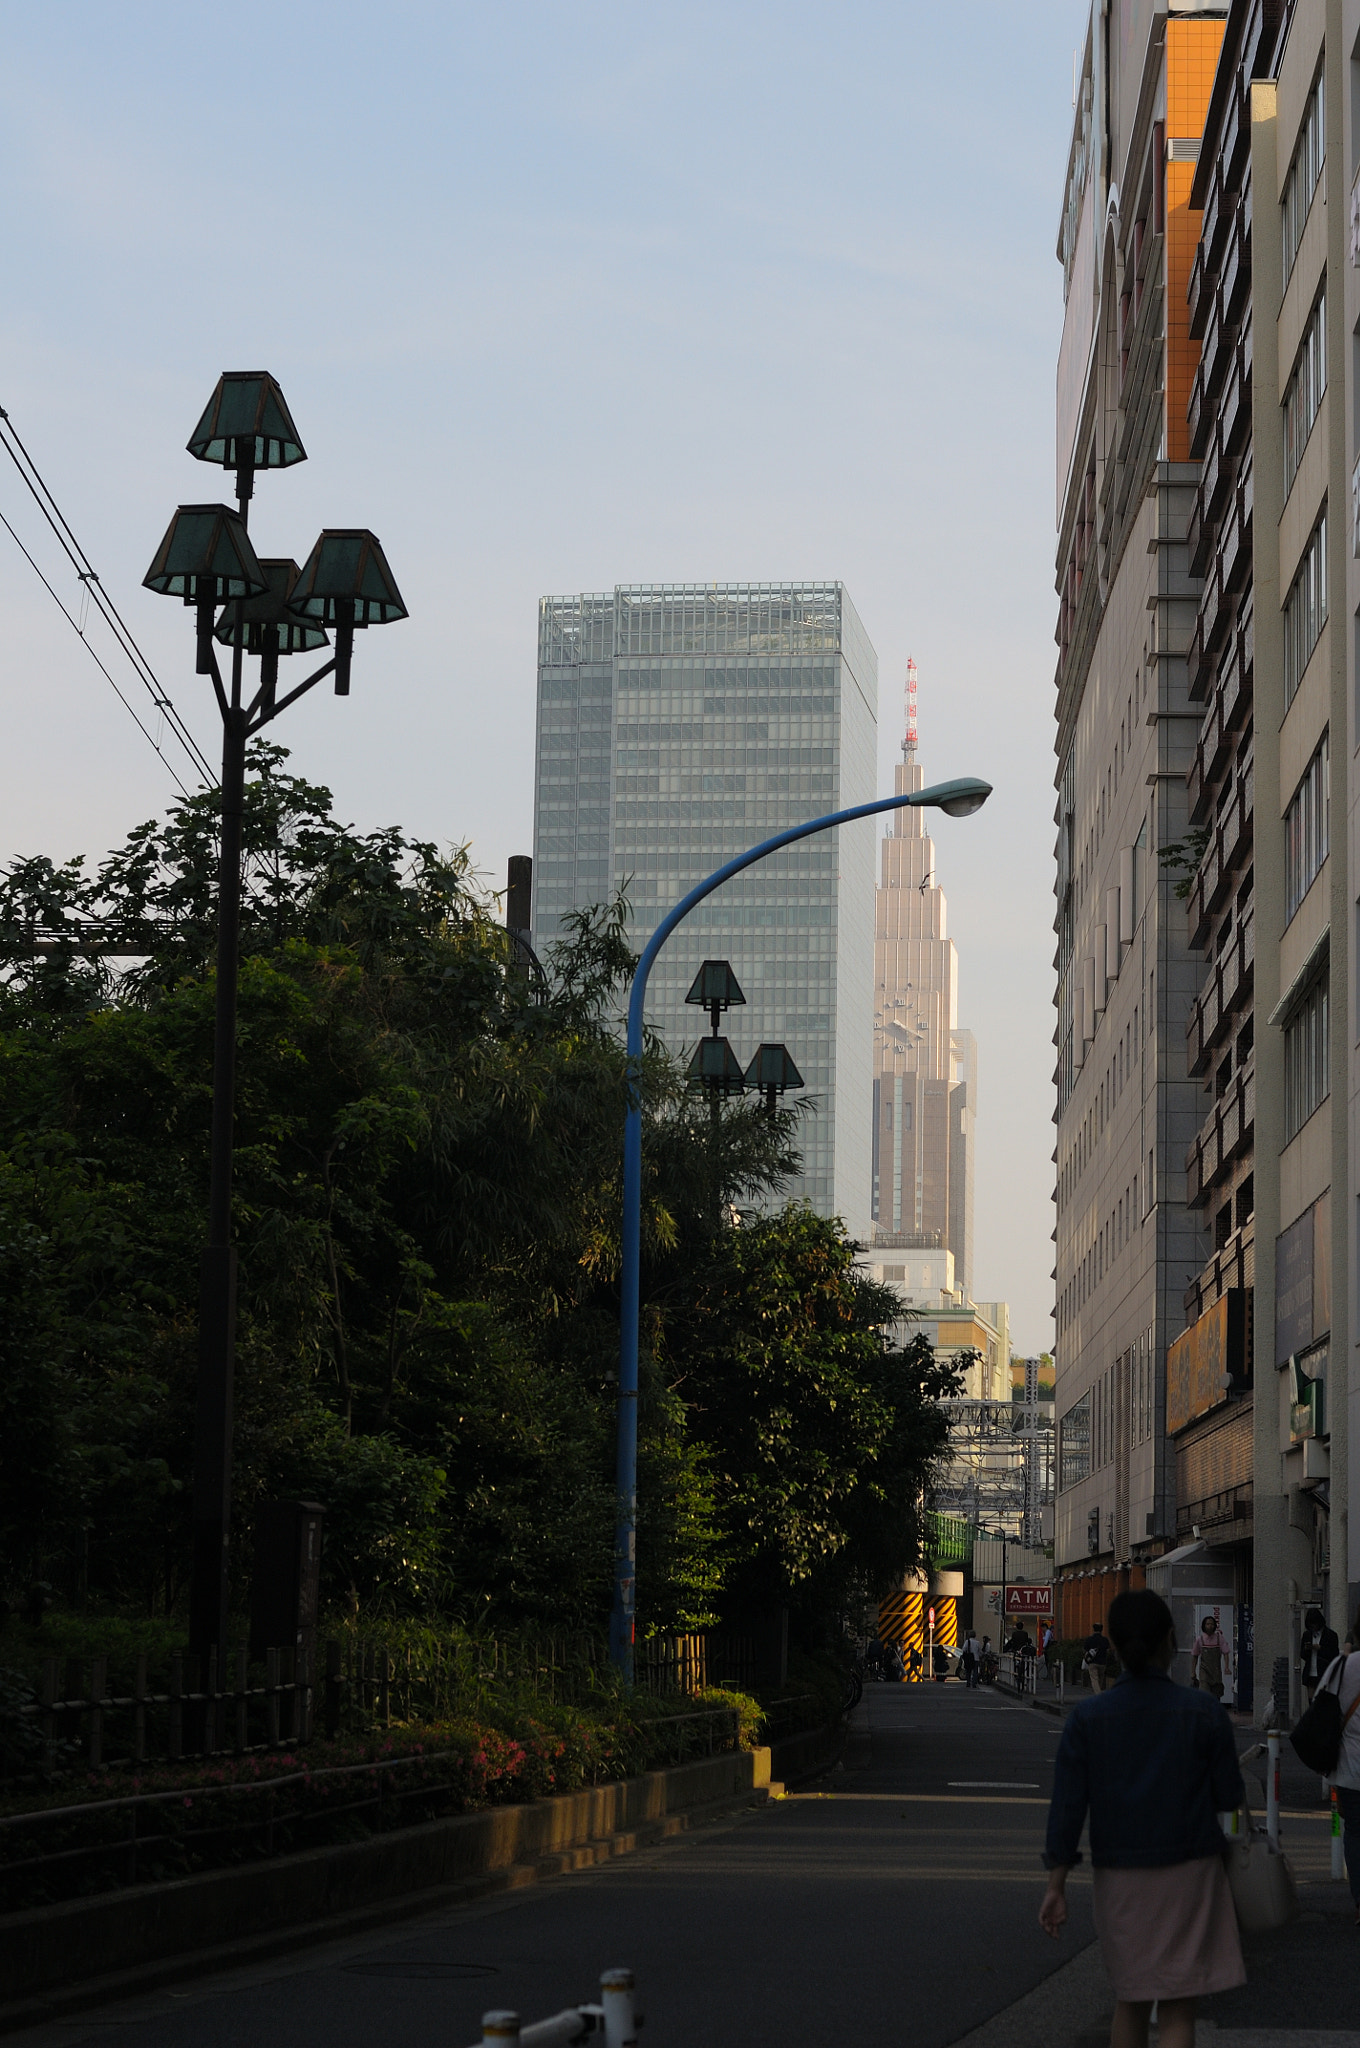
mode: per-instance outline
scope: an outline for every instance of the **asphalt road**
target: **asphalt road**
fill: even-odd
[[[599,1868],[476,1905],[413,1917],[406,1926],[106,2009],[21,2036],[26,2048],[115,2039],[151,2048],[463,2048],[480,2039],[481,2012],[496,2005],[517,2008],[525,2022],[593,1996],[600,1970],[625,1964],[635,1969],[647,2048],[819,2048],[852,2032],[856,2041],[945,2048],[1035,1987],[1093,1939],[1086,1873],[1075,1872],[1069,1890],[1072,1922],[1062,1943],[1051,1944],[1036,1927],[1043,1881],[1039,1857],[1059,1721],[988,1691],[948,1686],[869,1686],[846,1767],[814,1789]]]

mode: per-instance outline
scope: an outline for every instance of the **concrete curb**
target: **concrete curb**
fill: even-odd
[[[1080,2048],[1106,2048],[1109,2035],[1108,2015],[1113,2013],[1114,1997],[1101,1961],[1098,1943],[1093,1942],[1044,1978],[1038,1986],[951,2044],[951,2048],[993,2048],[1003,2039],[1007,2048],[1054,2048],[1054,2043],[1069,2043]],[[1036,1926],[1036,1940],[1042,1939]]]
[[[554,1798],[450,1817],[377,1837],[0,1917],[0,2033],[32,2026],[113,1998],[130,1996],[185,1977],[258,1960],[319,1940],[350,1934],[447,1902],[454,1902],[581,1869],[681,1832],[694,1820],[768,1798],[772,1753],[761,1749],[707,1759]]]

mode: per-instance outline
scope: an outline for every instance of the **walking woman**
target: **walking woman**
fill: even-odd
[[[1151,2007],[1157,2002],[1160,2048],[1193,2048],[1196,1999],[1245,1982],[1237,1924],[1224,1864],[1225,1840],[1216,1815],[1241,1804],[1245,1793],[1228,1714],[1211,1694],[1173,1684],[1169,1675],[1175,1644],[1171,1611],[1155,1593],[1140,1590],[1118,1596],[1109,1610],[1108,1629],[1123,1669],[1112,1687],[1081,1702],[1068,1718],[1058,1750],[1044,1861],[1050,1877],[1039,1915],[1044,1931],[1056,1938],[1067,1920],[1065,1885],[1069,1870],[1081,1860],[1078,1842],[1089,1810],[1095,1927],[1116,1999],[1111,2048],[1146,2048]]]

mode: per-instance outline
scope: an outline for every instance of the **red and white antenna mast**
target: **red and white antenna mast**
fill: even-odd
[[[909,657],[906,666],[906,722],[903,752],[906,758],[913,758],[917,749],[917,689],[918,671],[914,659]]]

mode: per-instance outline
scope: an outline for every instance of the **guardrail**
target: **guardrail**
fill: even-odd
[[[636,2048],[641,2016],[635,2010],[634,1976],[631,1970],[617,1969],[605,1972],[600,1979],[600,2002],[569,2008],[538,2022],[523,2026],[516,2011],[494,2010],[483,2015],[483,2033],[476,2048],[557,2048],[602,2035],[604,2048]]]
[[[1020,1697],[1038,1697],[1041,1689],[1048,1691],[1060,1707],[1065,1706],[1066,1682],[1065,1669],[1061,1661],[1056,1662],[1051,1679],[1040,1657],[1018,1655],[1004,1652],[999,1655],[996,1684]]]

